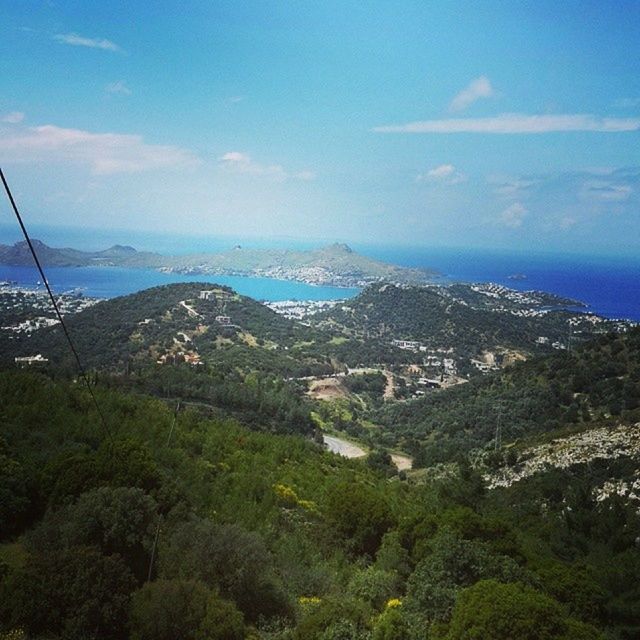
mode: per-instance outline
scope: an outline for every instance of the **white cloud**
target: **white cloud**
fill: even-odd
[[[241,174],[266,177],[281,182],[291,178],[307,181],[313,180],[316,177],[314,172],[307,170],[295,173],[289,173],[279,164],[268,165],[259,163],[255,161],[246,153],[235,151],[224,153],[219,159],[220,164],[229,171]]]
[[[515,202],[505,209],[499,216],[498,221],[505,226],[514,229],[522,226],[523,220],[527,213],[527,210],[521,202]]]
[[[308,170],[304,170],[295,174],[294,173],[294,177],[304,181],[310,181],[315,179],[316,177],[316,173],[312,171]]]
[[[506,134],[537,134],[553,132],[579,131],[610,132],[636,131],[640,129],[640,118],[600,118],[586,114],[545,115],[503,114],[495,117],[479,118],[461,118],[420,121],[397,125],[391,125],[375,127],[373,131],[384,133],[435,133],[439,134],[462,133]]]
[[[54,40],[62,44],[65,44],[73,46],[79,46],[99,49],[114,52],[124,52],[117,44],[107,39],[101,38],[88,38],[75,33],[70,33],[68,34],[57,34],[53,36]]]
[[[251,161],[250,157],[246,154],[239,152],[228,152],[219,158],[221,162],[230,164],[235,163],[244,165],[250,163]]]
[[[35,127],[22,127],[18,130],[7,130],[6,135],[0,136],[0,150],[8,161],[23,162],[70,162],[88,165],[94,174],[132,173],[154,169],[159,169],[196,164],[199,160],[190,152],[175,146],[148,144],[138,135],[107,133],[94,133],[82,130],[62,128],[52,125],[46,125]]]
[[[448,177],[455,173],[455,167],[450,164],[443,164],[428,171],[426,175],[430,178],[439,179]]]
[[[640,107],[640,96],[635,98],[622,98],[617,100],[613,102],[613,107],[623,109]]]
[[[457,184],[466,180],[466,177],[451,164],[442,164],[427,171],[426,173],[418,175],[416,179],[419,182],[431,182],[449,185]]]
[[[631,197],[633,190],[631,186],[627,184],[621,184],[602,180],[586,181],[581,192],[582,197],[587,199],[614,202],[622,202],[627,200]]]
[[[106,85],[105,90],[109,93],[115,94],[130,95],[132,92],[130,88],[122,81],[117,81]]]
[[[481,98],[488,98],[496,95],[489,79],[483,75],[474,80],[464,89],[454,97],[449,106],[450,111],[462,111]]]
[[[598,166],[570,171],[554,171],[546,173],[516,176],[490,176],[487,185],[494,197],[492,209],[498,214],[486,220],[494,225],[503,225],[509,228],[525,227],[533,234],[539,231],[549,234],[581,229],[585,233],[592,233],[599,226],[600,231],[606,232],[608,219],[616,217],[615,225],[622,225],[622,217],[629,226],[629,236],[638,235],[633,227],[640,219],[637,214],[640,206],[640,166],[629,166],[620,168]]]
[[[576,225],[578,221],[575,217],[571,216],[563,216],[559,222],[559,226],[561,230],[567,230],[571,228]]]
[[[16,112],[11,112],[6,114],[2,116],[1,121],[5,123],[16,124],[21,123],[25,118],[25,113],[14,111]]]
[[[232,96],[227,99],[228,103],[232,104],[236,104],[243,101],[245,99],[244,96]]]
[[[501,177],[497,176],[489,177],[489,183],[494,184],[494,193],[497,195],[512,198],[520,197],[530,191],[536,184],[538,180],[529,178],[515,177],[505,176]]]

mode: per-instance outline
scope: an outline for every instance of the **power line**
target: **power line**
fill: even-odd
[[[157,546],[160,534],[162,520],[162,516],[159,514],[151,553],[148,571],[148,576],[147,580],[151,581]],[[179,400],[175,409],[173,418],[166,443],[167,448],[168,447],[175,427],[181,404]]]
[[[502,408],[502,403],[498,403],[498,411],[496,425],[495,441],[494,446],[496,452],[501,448],[502,444],[502,426],[501,422],[502,414],[503,406]]]
[[[109,438],[113,443],[113,437],[93,390],[79,356],[63,318],[42,266],[40,262],[27,230],[18,209],[1,167],[0,169],[0,177],[12,208],[40,275],[45,286],[50,299],[65,336],[75,359],[80,376],[83,380],[89,392],[99,416],[102,427]]]

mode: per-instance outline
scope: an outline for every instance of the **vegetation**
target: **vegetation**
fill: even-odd
[[[89,353],[89,380],[106,422],[102,421],[83,382],[75,380],[59,329],[39,330],[29,339],[31,348],[46,349],[54,363],[47,371],[0,370],[0,638],[85,639],[261,638],[272,640],[457,640],[479,638],[574,640],[629,640],[640,635],[640,594],[638,590],[640,515],[631,495],[602,489],[612,478],[631,483],[640,475],[637,453],[630,450],[612,459],[575,460],[563,468],[543,467],[536,473],[490,489],[486,481],[505,466],[516,467],[531,446],[598,426],[598,432],[640,422],[640,329],[602,336],[566,352],[532,360],[408,402],[387,400],[393,362],[338,377],[342,396],[330,401],[310,401],[301,375],[305,371],[344,373],[345,363],[332,351],[367,342],[344,323],[346,341],[334,340],[336,329],[327,328],[344,310],[323,316],[313,327],[294,323],[223,287],[209,300],[198,299],[199,285],[175,285],[96,305],[68,319],[82,354]],[[369,456],[348,461],[325,451],[318,443],[323,429],[347,432],[370,446]],[[389,452],[409,450],[418,469],[397,474]],[[178,354],[199,353],[202,365],[178,360]],[[403,358],[412,354],[386,344]],[[396,396],[403,393],[396,370]],[[2,346],[7,360],[14,347]]]
[[[620,420],[629,423],[640,421],[640,329],[635,329],[626,334],[608,334],[577,348],[571,353],[563,353],[518,364],[498,373],[409,402],[385,405],[374,418],[386,427],[385,438],[392,439],[393,445],[408,449],[422,465],[451,460],[458,453],[481,447],[493,447],[498,428],[505,443],[540,433],[556,432],[565,427],[583,428],[607,422],[614,424]]]
[[[640,517],[635,509],[615,496],[595,504],[591,496],[600,476],[586,477],[579,468],[543,474],[487,493],[478,474],[464,464],[444,478],[425,485],[394,481],[377,465],[339,459],[305,438],[248,431],[230,417],[211,416],[194,406],[182,407],[172,428],[175,406],[113,383],[94,387],[107,419],[110,435],[105,433],[83,386],[39,374],[13,371],[0,374],[0,419],[2,426],[2,494],[3,530],[0,614],[3,632],[50,638],[377,638],[634,638],[638,634],[637,551],[634,543],[640,532]],[[599,342],[598,349],[610,349],[617,338]],[[637,337],[630,335],[624,348],[629,352]]]

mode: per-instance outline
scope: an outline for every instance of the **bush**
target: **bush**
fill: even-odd
[[[567,618],[560,604],[549,597],[521,584],[505,584],[491,580],[479,582],[461,592],[454,610],[446,640],[597,640],[603,637],[592,627]]]
[[[382,537],[392,527],[393,519],[389,506],[383,496],[376,490],[366,485],[343,482],[332,486],[327,492],[325,499],[325,517],[331,526],[338,534],[349,542],[354,552],[373,556],[380,545]]]
[[[130,615],[132,640],[239,640],[244,637],[244,625],[243,616],[232,603],[222,600],[201,582],[177,580],[159,580],[152,583],[147,583],[139,590],[133,594]]]
[[[22,627],[31,635],[48,637],[52,635],[71,640],[83,640],[90,638],[120,639],[125,637],[130,595],[135,586],[135,580],[120,556],[116,554],[105,556],[95,549],[83,547],[76,547],[41,555],[30,556],[25,567],[9,576],[4,588],[9,595],[8,610],[9,623],[13,628]]]
[[[286,616],[292,612],[282,586],[276,576],[270,555],[259,535],[248,532],[236,525],[218,525],[206,520],[193,520],[178,526],[169,538],[167,546],[161,550],[161,566],[164,577],[196,579],[200,580],[212,588],[218,589],[223,597],[233,600],[250,621],[255,621],[260,616]]]

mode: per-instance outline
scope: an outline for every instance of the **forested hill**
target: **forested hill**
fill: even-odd
[[[467,467],[422,487],[390,480],[361,462],[343,460],[300,438],[254,433],[229,420],[206,419],[191,410],[180,411],[174,423],[173,410],[156,399],[95,387],[112,434],[107,437],[84,386],[16,370],[0,373],[0,631],[2,639],[201,640],[332,640],[464,640],[474,637],[502,640],[631,640],[639,636],[637,578],[640,562],[634,540],[640,530],[638,510],[610,497],[594,505],[584,481],[568,473],[550,478],[553,487],[531,483],[486,493],[480,477]]]
[[[233,415],[251,428],[288,433],[313,434],[313,426],[308,408],[300,396],[289,389],[282,376],[282,372],[305,372],[305,363],[287,355],[286,345],[293,344],[299,332],[306,330],[254,300],[239,295],[227,287],[208,284],[188,283],[158,287],[120,298],[104,301],[67,318],[65,322],[84,367],[88,370],[114,374],[112,382],[134,387],[164,397],[180,398],[199,403],[225,415]],[[59,324],[0,342],[0,363],[14,367],[13,357],[41,354],[48,359],[48,369],[57,373],[76,374],[76,362]],[[207,291],[207,299],[199,298],[202,290]],[[279,376],[269,375],[276,370]]]
[[[539,350],[538,338],[543,337],[548,349],[553,342],[567,343],[571,322],[574,340],[602,329],[608,324],[600,317],[564,310],[568,306],[576,306],[580,303],[542,292],[520,292],[497,285],[474,285],[460,284],[449,286],[404,287],[385,284],[370,286],[358,296],[318,318],[361,335],[417,341],[429,348],[452,348],[460,354],[471,355],[499,346],[523,350],[528,354]]]
[[[386,436],[417,455],[419,462],[428,463],[451,459],[458,452],[468,451],[473,448],[492,446],[499,425],[503,443],[544,432],[551,432],[569,425],[586,428],[593,424],[625,422],[629,424],[640,421],[640,328],[635,328],[624,334],[610,334],[597,338],[576,348],[570,353],[562,353],[517,364],[502,371],[410,402],[385,405],[377,417],[386,427]]]
[[[190,353],[197,342],[202,349],[215,348],[216,344],[228,344],[238,333],[245,342],[270,341],[277,343],[292,339],[296,331],[294,324],[253,299],[239,295],[227,287],[205,283],[184,283],[151,288],[140,292],[102,302],[78,314],[68,317],[66,321],[82,359],[87,367],[120,369],[132,363],[154,361],[166,354]],[[35,332],[19,340],[3,345],[5,357],[43,352],[56,367],[74,366],[68,345],[59,325]],[[200,299],[202,290],[210,292],[207,299]]]

